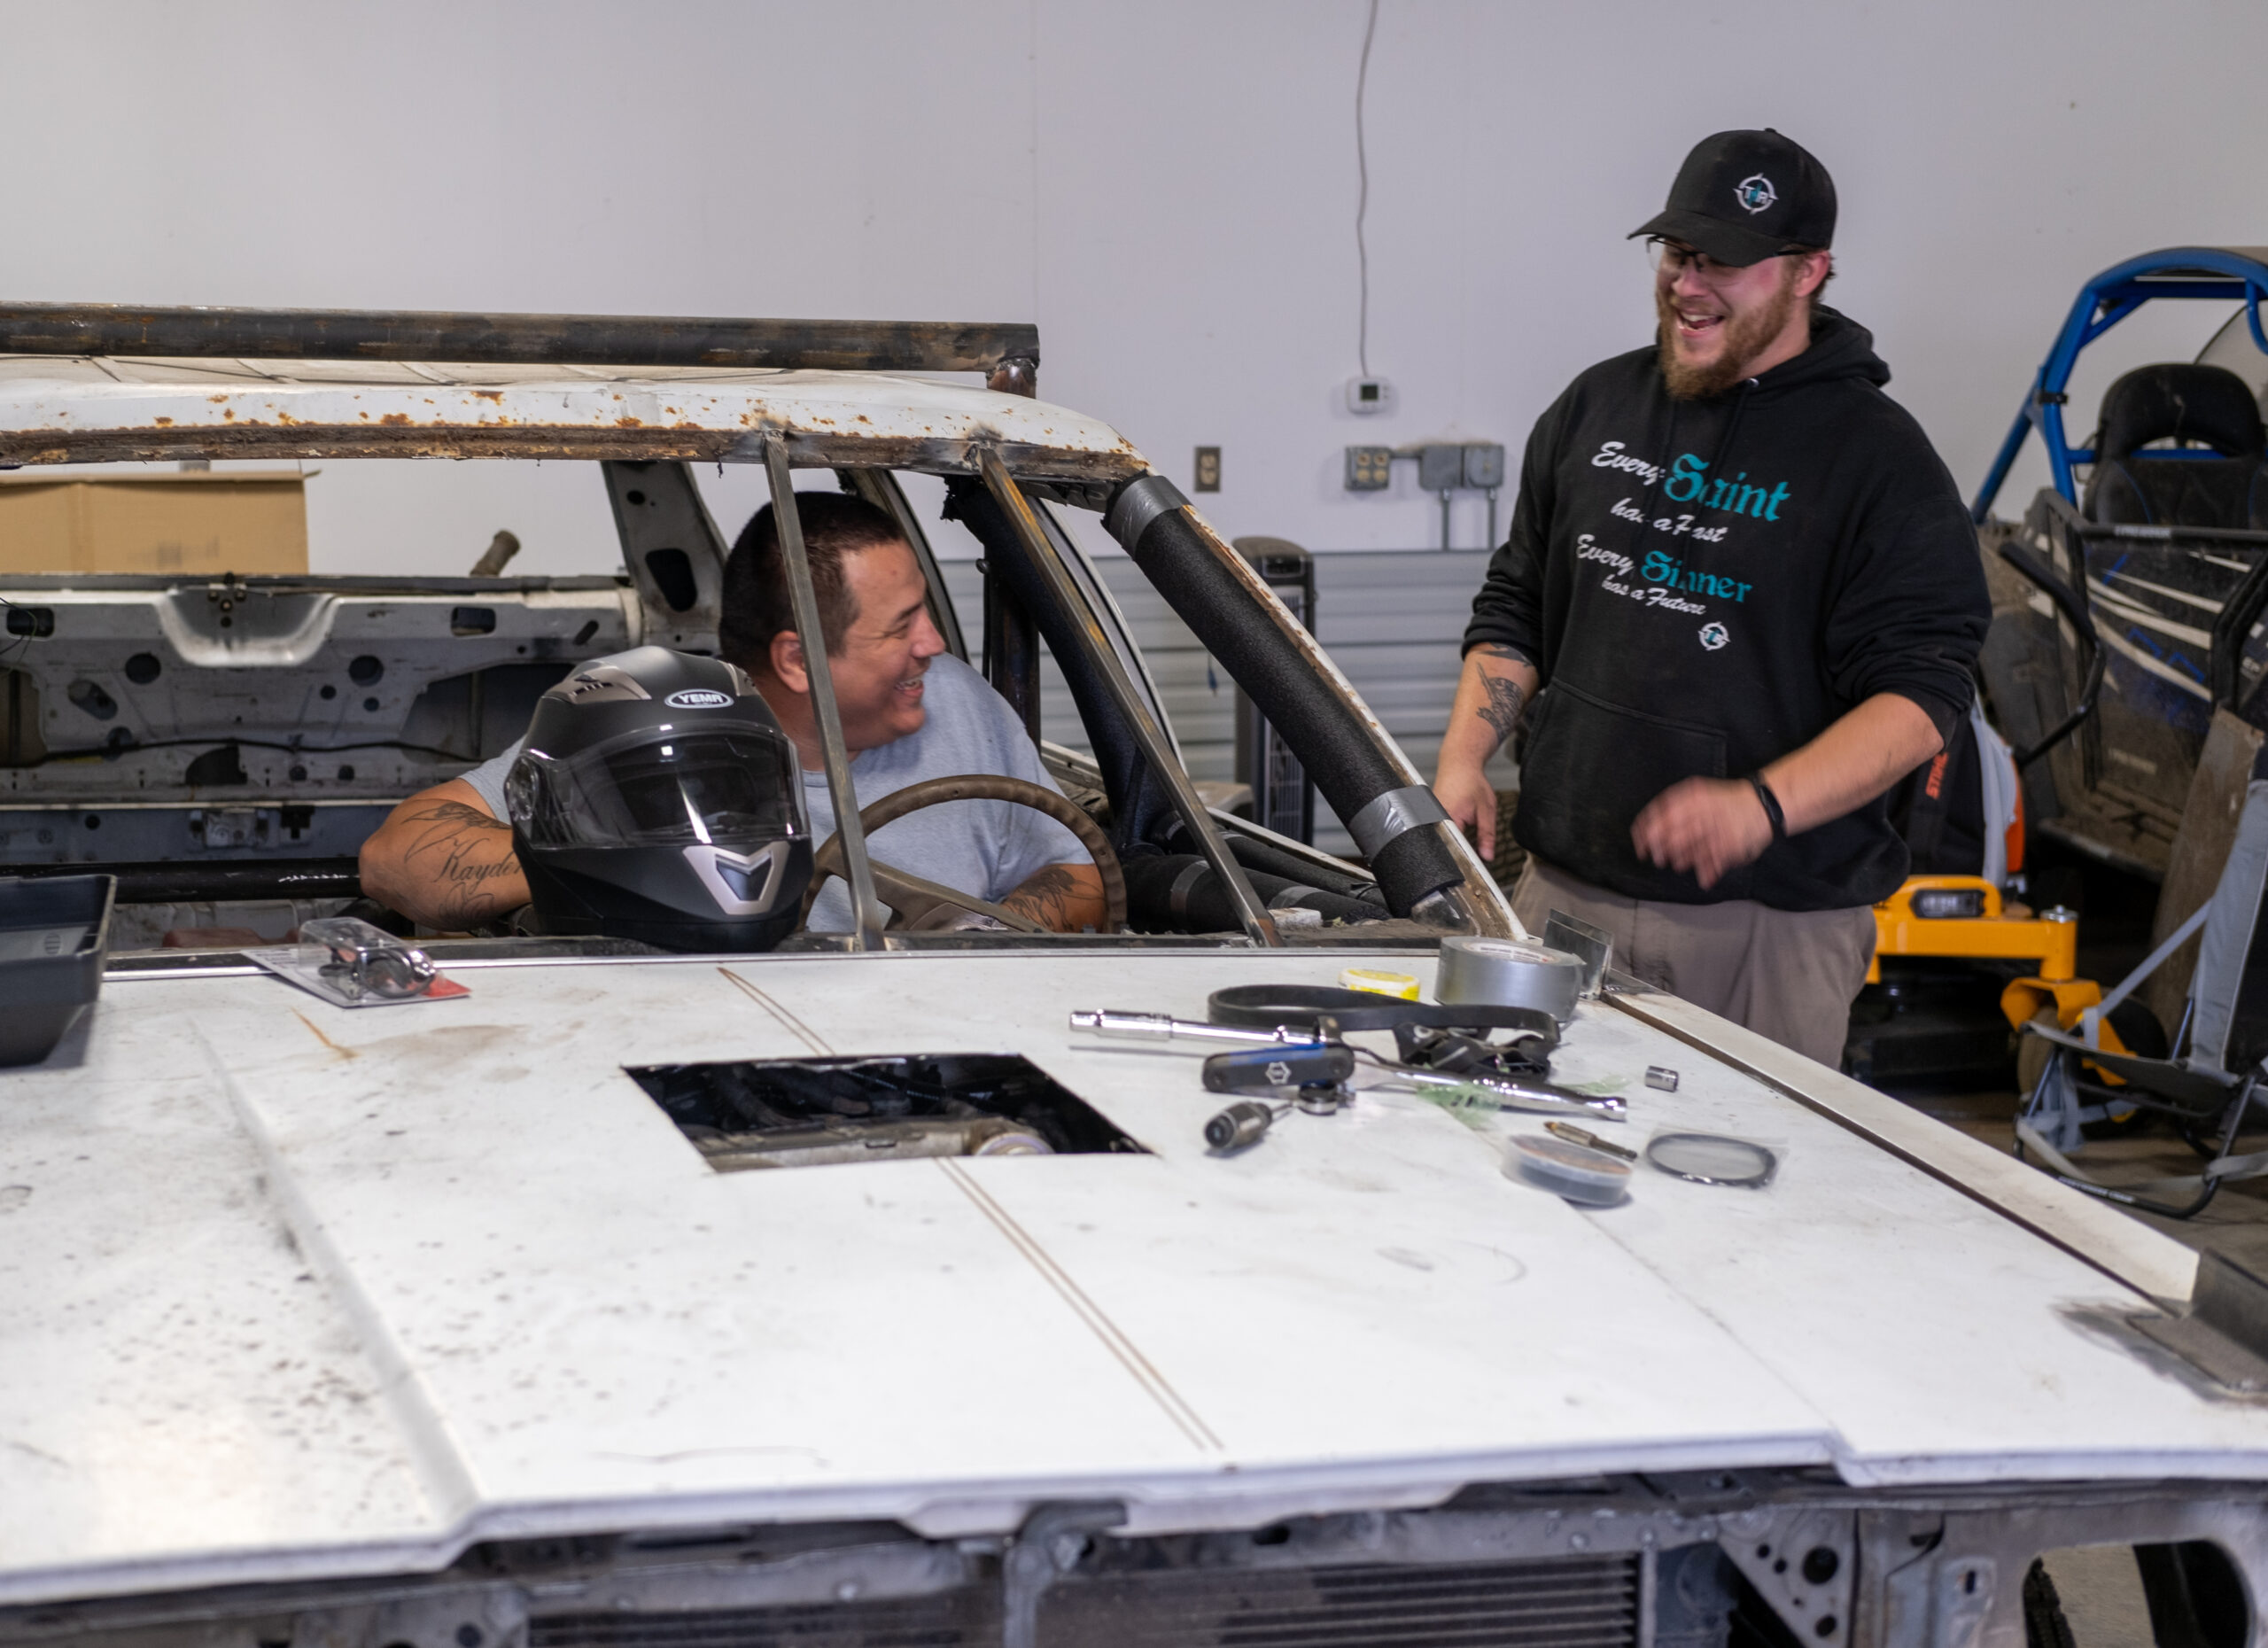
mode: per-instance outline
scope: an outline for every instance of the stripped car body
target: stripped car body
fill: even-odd
[[[565,666],[641,639],[714,645],[714,526],[701,534],[685,459],[830,467],[860,490],[902,464],[943,471],[988,554],[987,672],[1028,717],[1035,636],[1069,677],[1094,758],[1065,764],[1126,854],[1175,844],[1223,890],[1223,926],[1136,935],[807,935],[765,956],[674,957],[551,940],[435,943],[464,999],[353,1013],[302,997],[228,952],[117,956],[93,1014],[48,1064],[0,1080],[0,1644],[148,1648],[500,1648],[805,1642],[1724,1642],[1735,1617],[1829,1644],[2022,1642],[2027,1568],[2048,1547],[2117,1542],[2167,1552],[2209,1631],[2268,1582],[2268,1418],[2246,1375],[2244,1278],[2200,1290],[2188,1250],[1858,1084],[1627,979],[1581,1007],[1555,1053],[1555,1080],[1628,1095],[1628,1134],[1697,1126],[1770,1142],[1786,1165],[1764,1192],[1646,1177],[1627,1205],[1583,1212],[1499,1170],[1511,1114],[1470,1122],[1376,1087],[1333,1116],[1290,1116],[1241,1155],[1208,1154],[1194,1060],[1076,1034],[1072,1012],[1111,1006],[1199,1018],[1224,985],[1332,983],[1349,963],[1433,976],[1441,932],[1517,932],[1503,898],[1351,689],[1256,576],[1111,430],[1018,395],[891,377],[653,368],[323,365],[0,361],[0,452],[12,461],[367,454],[578,455],[602,463],[628,566],[621,580],[257,580],[9,579],[0,595],[50,620],[10,661],[47,706],[98,666],[129,736],[73,761],[11,758],[12,806],[85,814],[126,770],[158,819],[118,858],[122,895],[351,893],[338,846],[406,782],[469,766],[507,715],[465,721],[477,746],[395,748],[365,781],[307,773],[195,707],[144,711],[124,657],[162,646],[160,680],[340,680],[383,621],[404,626],[392,672],[454,680],[431,655],[462,641],[473,670]],[[641,1084],[654,1069],[1012,1053],[1086,1104],[1132,1147],[733,1170]],[[1375,919],[1293,929],[1261,865],[1333,863],[1201,806],[1101,583],[1054,511],[1095,507],[1218,658],[1260,700],[1370,851]],[[214,801],[188,765],[233,740],[238,812],[340,803],[338,836],[291,845],[166,835]],[[365,712],[401,747],[417,696]],[[456,635],[455,609],[484,603],[493,626]],[[691,546],[682,580],[649,558]],[[268,691],[279,724],[307,696]]]

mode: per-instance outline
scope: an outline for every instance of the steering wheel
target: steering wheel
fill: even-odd
[[[882,827],[922,808],[958,800],[1007,801],[1041,812],[1068,828],[1091,855],[1102,879],[1106,906],[1104,930],[1116,932],[1126,925],[1127,902],[1123,869],[1106,833],[1084,811],[1054,790],[1033,782],[1003,775],[971,774],[933,778],[907,786],[860,810],[861,830],[870,837]],[[890,925],[908,930],[933,929],[959,912],[982,913],[1019,931],[1037,933],[1049,930],[1017,912],[897,868],[870,856],[869,862],[877,894],[896,913]],[[814,856],[812,880],[804,896],[800,924],[807,924],[812,906],[827,875],[843,876],[840,830],[828,836]]]

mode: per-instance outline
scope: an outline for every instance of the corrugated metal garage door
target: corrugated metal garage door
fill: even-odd
[[[1317,556],[1317,628],[1319,639],[1425,778],[1431,779],[1459,666],[1458,642],[1487,560],[1487,551],[1326,553]],[[1113,556],[1098,563],[1150,666],[1194,777],[1223,780],[1233,778],[1233,684],[1128,559]],[[946,562],[941,567],[972,649],[981,649],[982,578],[971,562]],[[1044,673],[1043,727],[1048,738],[1084,747],[1070,696],[1050,663]],[[1339,821],[1319,805],[1317,844],[1334,852],[1352,852],[1352,843]],[[1494,773],[1500,787],[1512,782],[1511,766],[1501,758]]]

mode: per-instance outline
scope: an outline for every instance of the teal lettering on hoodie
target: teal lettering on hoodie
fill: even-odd
[[[1709,465],[1691,452],[1678,455],[1663,489],[1667,496],[1678,501],[1694,501],[1707,487],[1710,494],[1703,507],[1726,509],[1776,523],[1779,506],[1790,497],[1790,489],[1784,482],[1775,484],[1768,492],[1762,486],[1747,484],[1745,470],[1729,481],[1720,478],[1711,486],[1705,472]]]
[[[1679,455],[1674,463],[1671,475],[1663,486],[1666,495],[1677,501],[1689,501],[1698,495],[1705,483],[1704,472],[1708,466],[1695,455],[1689,453]]]

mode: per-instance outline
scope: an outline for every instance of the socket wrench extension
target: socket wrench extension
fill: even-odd
[[[1271,1029],[1233,1027],[1175,1018],[1170,1015],[1108,1009],[1074,1010],[1069,1015],[1069,1029],[1103,1037],[1138,1039],[1185,1039],[1247,1046],[1311,1045],[1317,1039],[1313,1029],[1280,1026]]]

